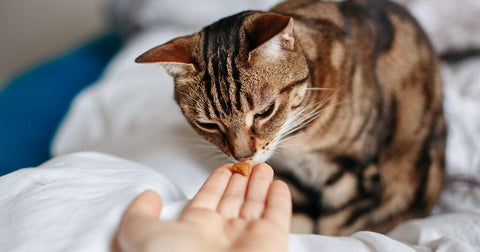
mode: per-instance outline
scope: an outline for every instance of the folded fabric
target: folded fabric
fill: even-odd
[[[162,195],[165,207],[163,212],[166,217],[175,218],[175,214],[182,208],[186,198],[180,190],[160,174],[144,166],[102,154],[92,153],[80,153],[57,158],[45,163],[37,168],[23,169],[14,172],[0,178],[0,189],[2,193],[0,197],[0,247],[2,251],[108,251],[113,232],[119,222],[122,213],[135,196],[147,189],[151,189]]]
[[[92,252],[109,250],[114,233],[126,208],[136,195],[147,189],[156,191],[163,199],[162,219],[175,219],[189,200],[177,187],[158,171],[133,162],[100,153],[87,152],[72,154],[55,158],[36,168],[22,169],[0,178],[0,217],[0,248],[4,251],[87,251]],[[289,234],[289,251],[301,252],[314,251],[433,251],[480,251],[480,211],[451,213],[408,222],[399,226],[388,235],[369,232],[358,232],[348,237],[332,237],[316,235]]]

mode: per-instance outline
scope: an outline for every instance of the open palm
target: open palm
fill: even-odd
[[[271,167],[265,164],[258,164],[253,167],[251,175],[247,177],[232,172],[232,164],[227,164],[216,169],[210,176],[196,195],[186,207],[177,221],[162,221],[158,219],[161,208],[161,200],[155,192],[148,191],[139,196],[131,205],[124,215],[122,223],[116,235],[115,250],[122,251],[287,251],[287,236],[291,214],[291,202],[290,193],[286,184],[280,181],[273,181],[273,171]]]

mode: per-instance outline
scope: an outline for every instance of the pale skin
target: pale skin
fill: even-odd
[[[159,219],[162,207],[162,201],[159,195],[149,190],[141,194],[133,201],[124,214],[112,244],[112,250],[116,252],[145,251],[185,251],[214,252],[218,251],[273,252],[287,251],[288,247],[287,241],[292,209],[290,190],[284,182],[277,180],[273,181],[273,169],[266,164],[255,164],[249,161],[253,167],[249,176],[244,176],[232,171],[232,164],[225,164],[214,170],[195,196],[186,207],[177,220],[173,221],[166,221]]]

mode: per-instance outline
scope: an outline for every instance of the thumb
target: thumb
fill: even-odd
[[[126,211],[124,216],[133,215],[140,216],[142,217],[158,219],[162,209],[162,200],[160,196],[155,192],[151,190],[146,190],[138,196],[135,199],[130,205]]]
[[[151,221],[153,219],[158,220],[162,207],[162,199],[158,194],[151,190],[147,190],[136,197],[124,213],[121,223],[117,230],[111,245],[111,250],[115,252],[126,251],[138,251],[142,245],[143,241],[147,239],[149,235],[148,230],[152,226],[148,224],[156,223]]]

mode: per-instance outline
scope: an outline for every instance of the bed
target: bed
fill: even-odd
[[[198,189],[213,168],[226,161],[218,151],[200,138],[186,122],[174,101],[172,79],[158,66],[137,65],[132,60],[146,50],[179,35],[193,32],[223,16],[247,9],[268,9],[276,0],[231,2],[216,0],[203,1],[201,5],[193,1],[179,9],[179,0],[151,1],[121,0],[111,5],[117,23],[122,24],[129,39],[107,66],[101,77],[75,97],[67,114],[57,131],[51,147],[53,158],[37,167],[21,169],[0,177],[0,251],[108,251],[113,234],[126,207],[137,194],[150,188],[162,196],[165,205],[161,218],[174,219]],[[439,201],[429,217],[408,221],[399,225],[387,235],[362,231],[346,237],[334,237],[305,234],[289,234],[289,251],[480,251],[480,70],[480,57],[452,57],[459,54],[448,54],[480,46],[480,26],[476,19],[480,9],[480,2],[472,0],[449,1],[445,0],[401,0],[419,20],[431,37],[436,51],[447,56],[442,64],[442,75],[444,79],[444,108],[448,124],[447,160],[447,180]],[[202,6],[217,6],[204,11]]]

